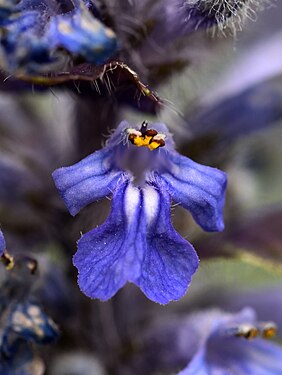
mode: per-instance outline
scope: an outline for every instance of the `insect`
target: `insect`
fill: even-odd
[[[165,145],[165,141],[166,135],[161,133],[159,133],[154,129],[148,129],[148,122],[144,121],[141,126],[140,130],[137,130],[133,128],[127,128],[126,131],[127,135],[127,139],[134,145],[138,147],[147,147],[152,151],[160,147],[166,146]]]

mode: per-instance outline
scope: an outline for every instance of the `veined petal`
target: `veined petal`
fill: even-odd
[[[220,231],[224,229],[223,216],[223,210],[227,180],[226,174],[218,169],[202,165],[195,162],[190,159],[172,151],[167,154],[167,160],[171,163],[160,176],[166,183],[169,192],[174,201],[190,211],[197,223],[206,231]]]
[[[5,241],[4,236],[1,230],[0,231],[0,256],[2,255],[6,247],[6,245]]]
[[[57,188],[69,211],[72,215],[76,215],[83,207],[108,195],[121,177],[123,173],[118,169],[114,168],[110,160],[111,152],[111,148],[105,148],[90,155],[72,166],[59,168],[53,172],[53,177]]]
[[[139,189],[135,188],[129,184],[129,181],[125,181],[115,190],[112,200],[112,210],[109,217],[103,224],[84,235],[78,242],[78,250],[73,259],[73,263],[77,268],[79,273],[78,278],[78,283],[83,293],[92,298],[98,298],[102,300],[107,300],[113,296],[129,279],[133,279],[140,274],[140,265],[142,261],[143,254],[136,253],[135,242],[142,241],[144,225],[140,225],[140,211],[141,197]]]
[[[198,257],[192,245],[181,237],[175,230],[172,225],[170,217],[170,197],[162,185],[155,183],[153,186],[147,186],[144,190],[144,198],[145,214],[147,218],[147,232],[146,250],[142,264],[141,278],[138,280],[138,284],[147,297],[154,301],[165,304],[171,301],[180,299],[185,293],[198,266]],[[150,216],[150,223],[148,221]]]
[[[198,264],[198,259],[193,247],[174,230],[170,221],[170,199],[167,192],[162,192],[158,186],[147,186],[142,189],[137,188],[127,181],[119,185],[113,195],[111,214],[104,224],[83,236],[78,242],[78,250],[74,257],[74,264],[78,269],[79,273],[78,282],[82,291],[90,297],[105,300],[110,298],[128,281],[135,283],[151,300],[164,304],[182,297],[185,293]]]

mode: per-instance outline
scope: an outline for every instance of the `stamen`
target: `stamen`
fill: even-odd
[[[235,334],[235,336],[239,337],[243,337],[247,339],[251,339],[255,338],[259,335],[259,331],[258,328],[252,325],[248,324],[242,324],[237,327],[237,331]]]
[[[159,133],[154,129],[147,129],[148,125],[148,121],[144,121],[141,126],[140,130],[139,131],[135,129],[131,128],[126,129],[127,135],[127,139],[134,145],[138,147],[147,147],[152,151],[160,147],[166,146],[165,145],[165,141],[166,135],[164,134]]]
[[[271,338],[275,336],[277,332],[277,327],[275,323],[273,322],[262,322],[264,323],[260,323],[256,326],[248,323],[243,323],[233,327],[229,328],[227,334],[229,336],[242,337],[246,339],[253,339],[258,337],[267,338]]]
[[[277,333],[277,325],[273,322],[264,322],[266,323],[261,323],[261,334],[263,338],[270,338],[274,337]]]
[[[259,334],[260,333],[258,328],[255,326],[251,324],[247,323],[243,323],[238,325],[237,325],[228,329],[227,334],[229,336],[241,337],[247,339],[251,339],[256,338]]]
[[[140,131],[143,137],[144,138],[145,138],[147,130],[148,122],[145,120],[141,125]]]
[[[1,260],[4,265],[8,271],[14,268],[15,263],[14,261],[14,257],[7,252],[7,250],[6,249],[2,255]]]

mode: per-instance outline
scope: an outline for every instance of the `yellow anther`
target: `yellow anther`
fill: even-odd
[[[243,324],[239,326],[238,326],[236,334],[236,336],[241,337],[243,337],[247,339],[251,339],[255,338],[259,335],[259,331],[258,328],[252,325],[248,324]]]
[[[164,141],[158,139],[154,140],[154,136],[149,136],[145,135],[144,137],[142,136],[136,136],[132,137],[132,140],[130,139],[133,144],[138,147],[147,147],[152,151],[160,147],[164,146]]]
[[[262,329],[262,337],[268,339],[274,337],[277,333],[277,325],[276,327],[275,323],[269,322],[265,323],[264,322]]]
[[[152,137],[146,136],[145,137],[141,136],[136,136],[134,139],[133,144],[138,147],[149,147],[150,143],[150,142],[152,139]]]
[[[14,257],[7,252],[7,250],[5,250],[4,253],[3,253],[1,258],[2,262],[5,266],[8,271],[14,268],[15,264]]]
[[[158,133],[156,130],[152,129],[147,129],[148,122],[143,122],[140,130],[138,130],[131,128],[126,129],[128,140],[134,145],[138,147],[146,147],[150,149],[152,151],[160,147],[166,146],[165,145],[165,138],[166,138],[165,134]]]

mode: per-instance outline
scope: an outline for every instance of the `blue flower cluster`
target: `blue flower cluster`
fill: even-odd
[[[103,225],[82,236],[78,243],[78,250],[74,257],[74,263],[79,272],[78,281],[81,289],[86,295],[103,300],[109,299],[128,281],[135,283],[151,300],[164,304],[183,297],[198,266],[198,258],[191,244],[182,238],[173,228],[170,218],[171,200],[189,210],[198,224],[206,231],[223,231],[222,211],[226,186],[226,177],[224,173],[216,169],[198,164],[175,152],[172,138],[165,125],[158,123],[149,128],[145,121],[139,129],[124,121],[117,127],[104,149],[98,151],[72,166],[56,170],[53,174],[56,186],[71,214],[75,215],[85,206],[106,196],[112,195],[112,210],[109,217]]]
[[[82,58],[91,63],[102,64],[111,56],[116,53],[118,46],[116,37],[113,31],[96,18],[87,7],[87,2],[80,0],[55,2],[48,0],[43,1],[31,0],[10,1],[6,0],[2,6],[0,3],[0,45],[1,67],[7,71],[31,74],[65,68],[71,54]]]

